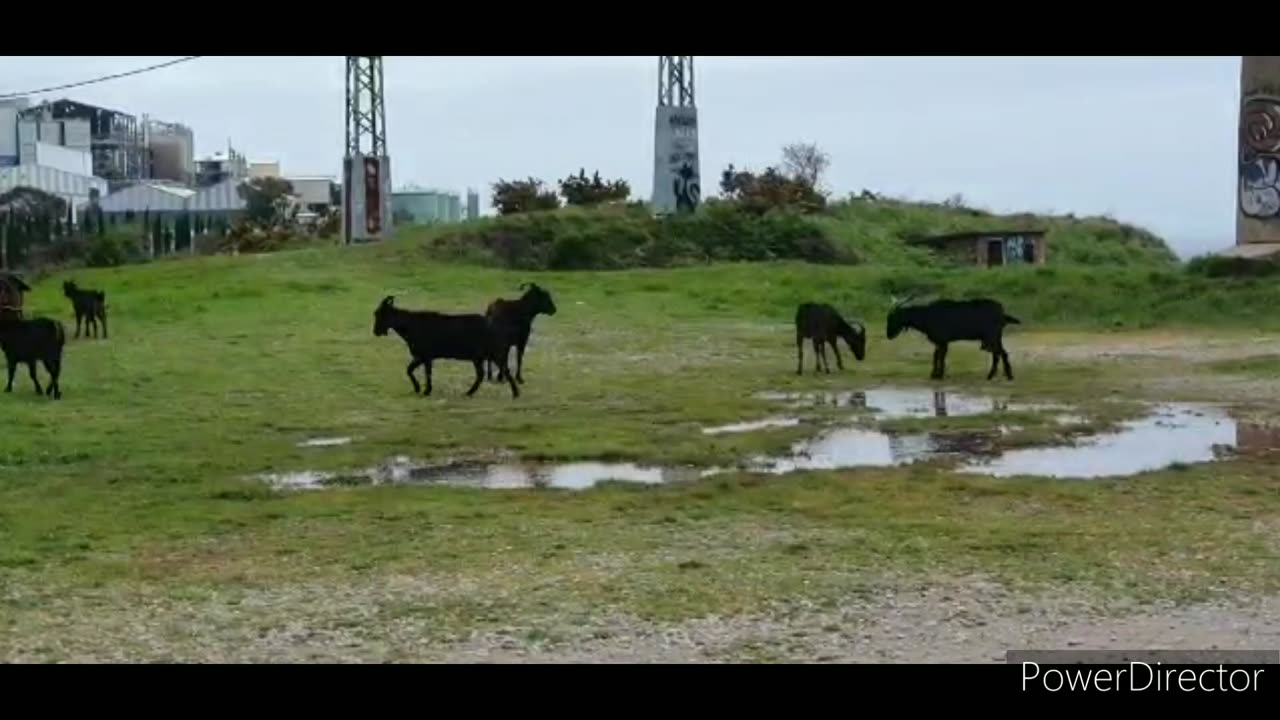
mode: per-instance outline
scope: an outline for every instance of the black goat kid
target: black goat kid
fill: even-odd
[[[522,370],[524,354],[529,341],[534,320],[538,314],[555,315],[557,310],[550,293],[536,284],[521,284],[521,289],[525,291],[521,297],[515,300],[497,299],[490,303],[486,310],[486,316],[501,334],[503,356],[508,358],[512,345],[516,348],[517,367],[516,381],[523,384]],[[488,379],[500,381],[504,379],[501,369],[491,362],[489,366]]]
[[[76,318],[76,338],[81,337],[81,325],[83,320],[86,337],[92,330],[92,337],[97,337],[97,327],[100,320],[102,327],[102,338],[107,339],[107,324],[105,298],[105,293],[101,291],[80,288],[72,281],[65,281],[64,286],[64,295],[71,300]]]
[[[59,381],[63,350],[65,343],[65,329],[61,322],[53,319],[36,317],[32,319],[8,318],[0,321],[0,346],[7,360],[8,381],[4,392],[11,392],[17,366],[26,362],[37,393],[60,399],[62,395]],[[37,376],[36,362],[41,362],[50,375],[49,385],[43,390]]]
[[[830,373],[825,351],[825,344],[831,344],[836,357],[838,368],[843,371],[843,364],[839,349],[838,339],[844,339],[858,362],[864,360],[866,335],[864,326],[857,322],[852,323],[845,321],[834,307],[828,304],[807,302],[799,305],[795,317],[797,357],[797,375],[802,374],[803,360],[803,343],[806,338],[812,341],[815,357],[815,374],[819,369],[819,359],[825,372]]]
[[[422,395],[429,396],[432,391],[432,368],[434,359],[468,360],[474,364],[475,381],[465,395],[472,396],[484,380],[484,365],[486,361],[496,362],[508,380],[513,398],[520,396],[518,388],[509,376],[507,360],[497,335],[485,317],[479,314],[446,314],[428,311],[412,311],[394,307],[394,296],[388,296],[375,309],[373,334],[380,337],[392,329],[404,340],[413,358],[407,368],[407,373],[413,385],[415,394],[422,390],[414,374],[418,366],[425,366],[426,384]]]
[[[894,340],[904,329],[914,329],[924,334],[935,347],[931,379],[942,379],[945,374],[945,361],[949,343],[959,341],[979,341],[982,350],[992,353],[992,363],[987,379],[993,380],[1002,361],[1007,379],[1013,379],[1009,358],[1002,341],[1004,328],[1011,324],[1019,324],[1020,320],[1006,313],[1000,302],[986,298],[964,300],[939,299],[925,305],[905,306],[907,301],[895,302],[888,316],[886,330],[887,339]]]

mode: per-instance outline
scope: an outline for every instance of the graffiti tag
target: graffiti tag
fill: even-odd
[[[1242,104],[1240,135],[1240,160],[1239,164],[1240,202],[1241,211],[1245,216],[1260,219],[1273,219],[1280,215],[1280,97],[1258,95],[1245,98]]]

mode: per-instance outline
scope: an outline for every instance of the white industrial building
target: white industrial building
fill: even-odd
[[[188,208],[188,200],[195,195],[196,191],[184,187],[157,182],[141,182],[101,198],[98,203],[103,213],[107,214],[178,213],[185,212]]]
[[[237,179],[229,179],[217,184],[203,188],[196,192],[188,201],[188,210],[194,214],[205,216],[230,215],[244,211],[248,205],[239,194],[238,189],[243,180]]]
[[[96,189],[99,197],[106,197],[108,192],[108,182],[100,178],[67,172],[53,168],[36,165],[19,165],[12,167],[0,167],[0,193],[7,192],[18,187],[30,187],[59,197],[74,207],[77,218],[81,208],[89,203],[92,190]]]

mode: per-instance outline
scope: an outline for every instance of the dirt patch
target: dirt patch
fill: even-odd
[[[642,662],[687,663],[757,661],[810,662],[1002,662],[1007,649],[1071,648],[1127,650],[1155,647],[1174,649],[1266,649],[1280,645],[1280,596],[1177,607],[1112,603],[1105,607],[1064,587],[1036,594],[1021,593],[981,578],[909,583],[894,580],[867,586],[825,607],[796,602],[750,617],[706,617],[675,623],[655,623],[597,608],[556,608],[540,614],[506,614],[500,598],[493,598],[488,617],[499,627],[443,640],[436,630],[456,600],[485,598],[484,583],[442,584],[439,579],[397,576],[352,583],[279,586],[261,590],[212,593],[193,599],[114,593],[34,599],[8,593],[7,603],[27,606],[13,616],[0,656],[6,662],[61,660],[75,662]]]

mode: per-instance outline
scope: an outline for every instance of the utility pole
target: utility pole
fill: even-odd
[[[382,56],[346,56],[345,132],[346,136],[342,183],[343,244],[384,239],[392,229],[390,162],[386,147],[386,129]]]
[[[693,56],[659,56],[658,99],[655,117],[654,180],[652,200],[655,211],[660,214],[695,211],[700,202],[700,169],[698,153],[698,134],[694,76]]]

